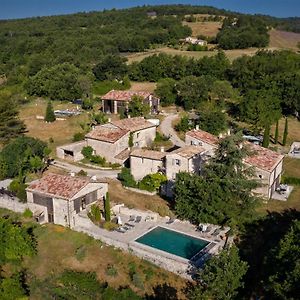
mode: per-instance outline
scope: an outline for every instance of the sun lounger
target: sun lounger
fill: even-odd
[[[134,222],[136,218],[134,215],[131,215],[129,219],[129,222]]]
[[[124,233],[127,231],[121,227],[114,230],[120,233]]]
[[[131,227],[131,228],[135,227],[135,225],[128,223],[123,224],[127,226],[127,227]]]
[[[175,219],[176,218],[170,218],[166,223],[166,224],[170,224],[174,223]]]
[[[217,228],[212,234],[212,236],[216,236],[220,234],[221,230],[222,229]]]
[[[142,217],[141,216],[137,216],[135,220],[135,223],[139,223],[142,219]]]

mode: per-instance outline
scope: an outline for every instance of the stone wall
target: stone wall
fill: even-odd
[[[155,160],[147,158],[138,157],[132,156],[130,156],[130,164],[131,174],[133,175],[134,179],[138,181],[145,177],[146,175],[150,174],[154,174],[158,172],[163,166],[163,161],[161,160]]]
[[[22,203],[18,201],[18,198],[12,197],[11,197],[4,195],[5,196],[0,196],[0,207],[3,208],[8,209],[15,212],[19,213],[23,213],[28,207],[27,203]]]

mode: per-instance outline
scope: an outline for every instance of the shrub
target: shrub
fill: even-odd
[[[89,98],[85,99],[84,99],[82,103],[82,109],[86,110],[90,110],[94,108],[93,107],[94,104],[92,99],[87,99]]]
[[[129,275],[131,280],[133,280],[133,276],[136,272],[136,266],[135,262],[130,262],[128,265]]]
[[[76,174],[79,176],[87,176],[87,172],[83,170],[81,170]]]
[[[152,280],[150,279],[154,276],[154,272],[152,268],[148,268],[146,269],[142,272],[146,275],[145,276],[146,281]]]
[[[91,207],[91,210],[89,214],[88,215],[90,219],[94,222],[95,222],[99,223],[101,220],[101,214],[99,206],[95,204],[94,203]]]
[[[75,133],[73,136],[73,142],[81,141],[84,140],[85,136],[86,135],[82,132],[77,132],[79,133]]]
[[[134,273],[136,274],[133,274],[132,281],[135,287],[136,286],[138,288],[143,290],[144,289],[144,285],[143,281],[141,277],[138,273]]]
[[[122,168],[121,173],[118,174],[118,178],[121,182],[123,186],[136,188],[137,184],[132,175],[129,168],[124,168],[126,167]]]
[[[164,142],[169,140],[170,138],[164,135],[159,132],[156,132],[156,136],[154,140],[154,142]]]
[[[166,182],[167,180],[166,176],[160,173],[155,173],[157,174],[151,174],[147,175],[139,182],[138,187],[143,190],[145,190],[151,192],[158,191],[158,190],[162,184]]]
[[[118,226],[117,224],[110,222],[105,222],[103,225],[103,229],[110,231],[111,231],[115,230]]]
[[[26,191],[27,185],[21,182],[20,184],[19,180],[16,179],[12,181],[9,186],[8,189],[16,195],[16,197],[20,199],[20,201],[24,203],[27,202],[27,196]]]
[[[76,249],[75,256],[78,261],[83,261],[86,255],[86,247],[84,245],[80,246],[80,247]]]
[[[118,273],[116,268],[112,265],[109,264],[106,269],[106,274],[109,276],[116,277]]]
[[[110,203],[110,199],[108,191],[106,194],[104,207],[105,213],[105,218],[106,222],[110,222],[111,220],[111,215],[110,208],[111,210]]]
[[[99,164],[99,165],[104,166],[106,164],[106,160],[105,158],[98,155],[92,155],[90,158],[90,160],[92,163]]]
[[[187,116],[183,116],[180,121],[175,127],[175,130],[178,131],[186,132],[191,129],[192,126],[190,125],[189,120]]]
[[[31,210],[28,208],[24,211],[23,216],[26,218],[32,218],[33,214]]]
[[[90,146],[86,146],[81,150],[81,154],[87,159],[91,160],[91,159],[93,155],[94,149]]]

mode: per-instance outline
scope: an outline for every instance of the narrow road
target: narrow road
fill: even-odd
[[[117,174],[121,171],[119,170],[102,170],[89,168],[85,167],[77,166],[67,162],[64,162],[56,160],[52,163],[52,165],[65,170],[68,172],[72,172],[77,173],[81,170],[85,171],[90,176],[96,176],[99,178],[117,178]]]
[[[179,147],[181,147],[185,146],[185,144],[178,136],[175,130],[173,129],[172,124],[172,122],[179,116],[176,114],[169,114],[171,115],[167,115],[165,119],[161,122],[160,128],[162,132],[165,136],[170,136],[170,139],[173,144]]]

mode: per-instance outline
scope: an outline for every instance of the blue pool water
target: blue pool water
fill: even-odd
[[[186,259],[190,259],[209,244],[209,242],[180,233],[175,231],[166,229],[161,227],[157,227],[136,240],[136,242],[173,254],[181,257]]]

